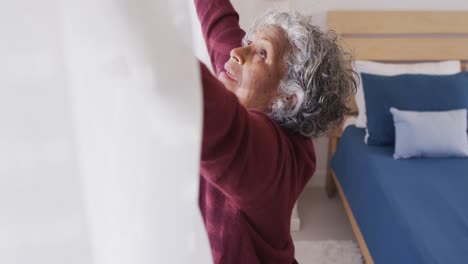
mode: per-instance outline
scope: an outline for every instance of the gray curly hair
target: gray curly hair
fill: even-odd
[[[257,30],[265,26],[274,25],[278,26],[285,30],[292,50],[285,57],[287,68],[286,73],[278,88],[281,96],[270,104],[269,116],[282,126],[308,137],[320,136],[329,129],[336,126],[342,122],[345,113],[349,111],[348,104],[351,95],[356,92],[356,73],[352,70],[351,55],[343,50],[338,43],[337,34],[333,31],[323,32],[311,23],[311,17],[305,16],[298,13],[289,13],[270,10],[256,20],[244,38],[243,43],[245,44]],[[297,96],[296,105],[291,105],[287,98],[293,95]]]

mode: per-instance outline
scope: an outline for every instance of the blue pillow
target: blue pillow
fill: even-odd
[[[446,111],[429,111],[425,112],[415,111],[404,111],[391,107],[390,111],[393,117],[395,128],[395,146],[394,159],[405,159],[413,157],[468,157],[467,114],[467,110],[465,109]]]
[[[463,72],[452,75],[434,75],[408,74],[393,76],[382,76],[362,73],[362,78],[366,105],[368,137],[367,143],[373,145],[389,145],[394,143],[395,139],[394,125],[390,111],[390,107],[412,111],[445,111],[455,109],[468,109],[468,72]]]

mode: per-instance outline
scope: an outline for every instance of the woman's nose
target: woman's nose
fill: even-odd
[[[244,47],[240,47],[238,48],[232,49],[230,53],[231,58],[233,58],[237,63],[242,65],[243,64],[245,63],[245,52]]]

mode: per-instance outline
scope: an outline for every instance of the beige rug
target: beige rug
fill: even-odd
[[[363,259],[358,245],[352,241],[344,241],[329,240],[325,241],[295,241],[295,256],[299,264],[364,264]]]

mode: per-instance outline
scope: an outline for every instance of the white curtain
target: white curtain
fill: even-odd
[[[148,0],[17,0],[0,2],[0,208],[0,263],[45,263],[49,264],[78,263],[211,263],[211,256],[198,207],[198,172],[201,135],[201,94],[198,67],[192,52],[189,6],[191,1],[183,0],[160,1]]]

